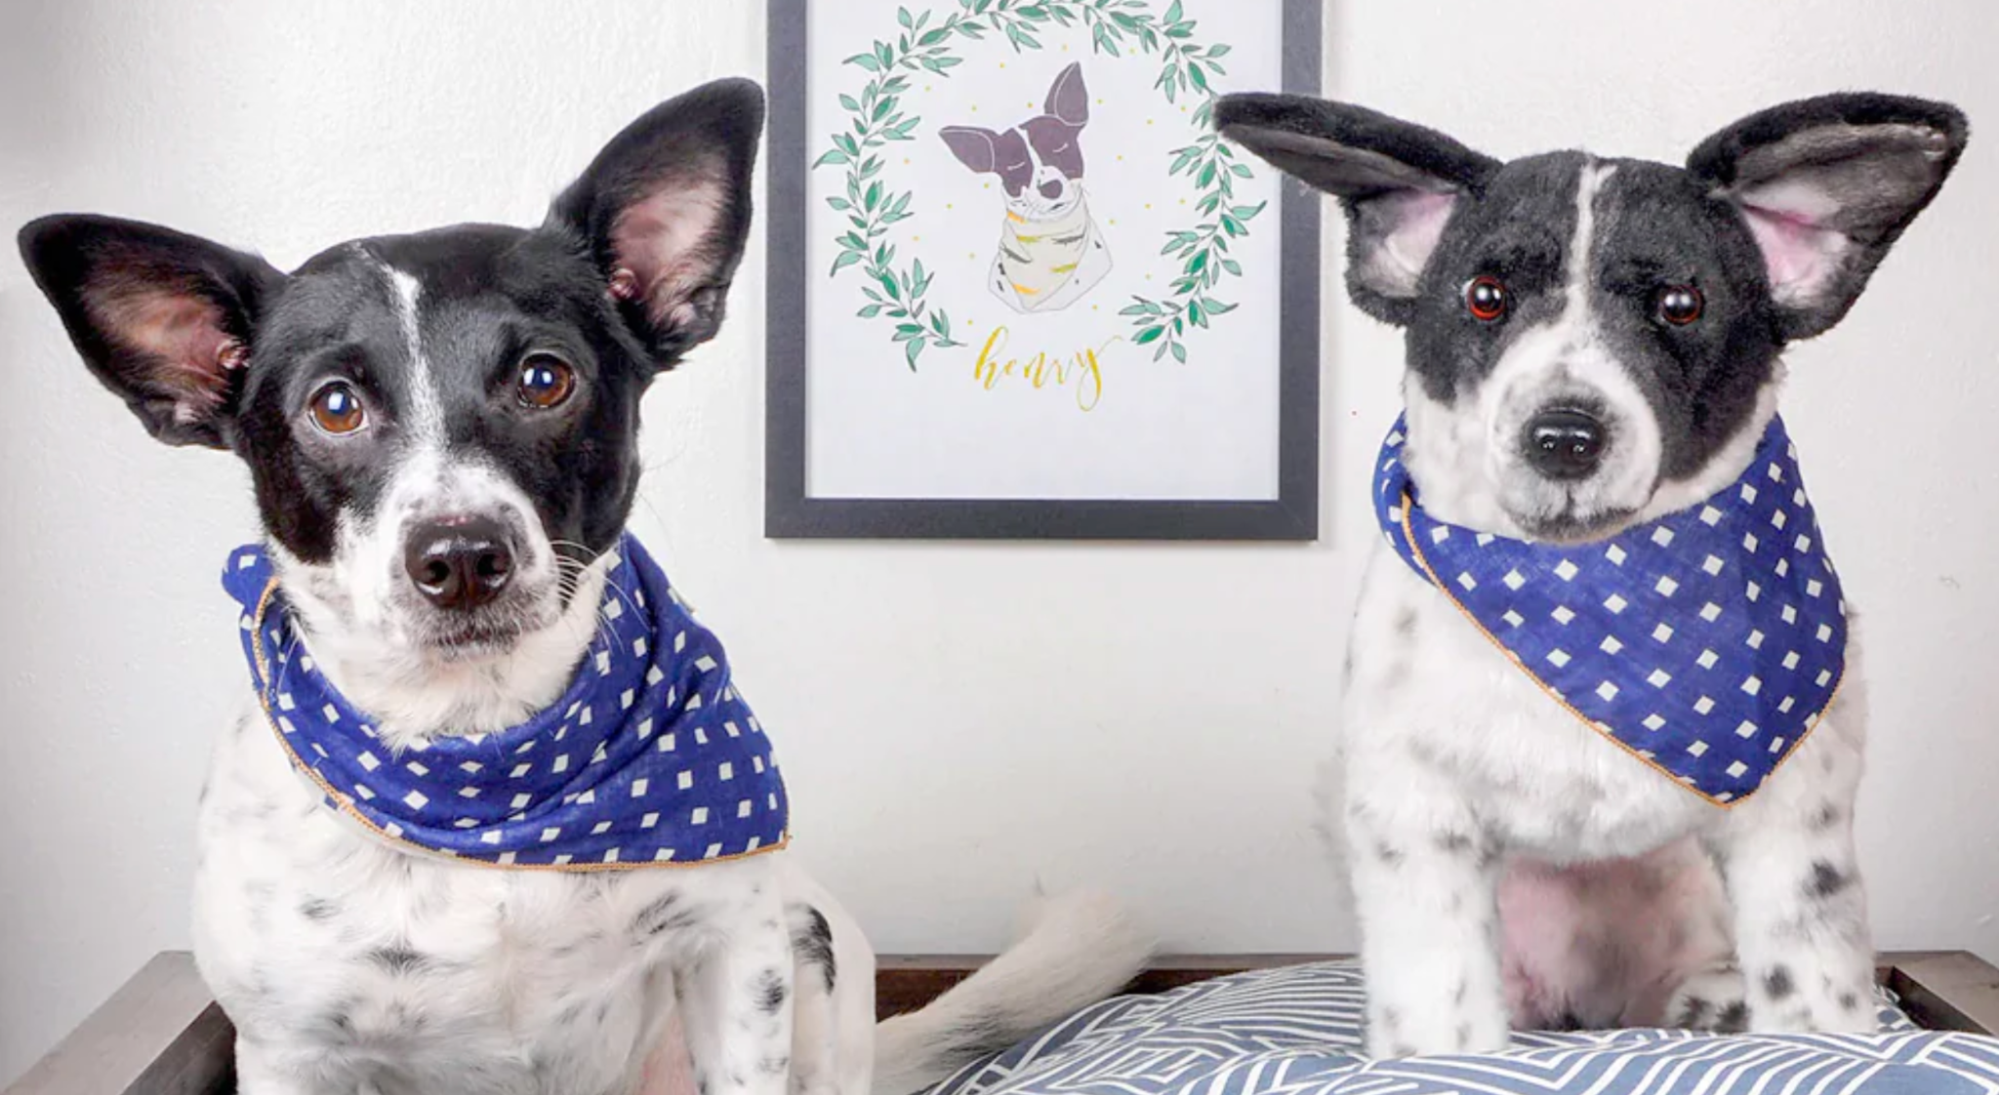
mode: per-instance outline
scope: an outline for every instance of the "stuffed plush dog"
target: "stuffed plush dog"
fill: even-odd
[[[769,739],[733,684],[725,652],[624,527],[638,486],[640,399],[654,379],[715,333],[747,237],[763,96],[752,82],[724,80],[660,105],[614,138],[534,230],[476,224],[340,243],[286,275],[256,257],[161,227],[91,216],[52,216],[22,230],[22,253],[88,366],[163,441],[233,450],[250,468],[266,539],[229,555],[223,581],[235,598],[255,703],[220,737],[201,805],[194,936],[199,967],[235,1026],[241,1092],[621,1091],[680,1075],[706,1091],[909,1091],[1121,984],[1142,961],[1144,947],[1113,907],[1091,900],[1056,901],[1022,945],[929,1009],[887,1025],[874,1078],[873,952],[847,914],[786,855],[788,804]]]
[[[1075,301],[1106,276],[1112,265],[1101,232],[1088,209],[1083,180],[1082,131],[1089,119],[1089,99],[1079,63],[1071,63],[1060,72],[1048,91],[1043,113],[999,133],[979,127],[945,126],[938,133],[956,157],[974,172],[995,174],[1006,193],[1005,220],[988,283],[992,293],[1020,313],[1059,311]]]
[[[1965,118],[1946,104],[1855,93],[1788,104],[1750,116],[1701,143],[1683,167],[1562,152],[1501,163],[1436,132],[1348,105],[1270,94],[1225,97],[1214,112],[1221,131],[1292,175],[1339,197],[1349,220],[1349,291],[1361,310],[1407,330],[1406,418],[1391,431],[1370,483],[1382,529],[1358,605],[1346,680],[1343,825],[1370,982],[1370,1048],[1382,1055],[1498,1050],[1516,1026],[1654,1024],[1765,1030],[1863,1030],[1874,1024],[1872,951],[1851,829],[1864,735],[1858,647],[1777,407],[1785,344],[1825,332],[1843,317],[1900,234],[1937,193],[1967,141]]]

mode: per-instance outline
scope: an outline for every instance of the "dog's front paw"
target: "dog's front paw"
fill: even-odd
[[[1720,1033],[1739,1033],[1748,1030],[1749,1014],[1746,983],[1738,967],[1731,962],[1696,972],[1683,981],[1669,1000],[1665,1014],[1667,1024],[1675,1027]]]
[[[1456,1001],[1438,1000],[1422,1008],[1384,1004],[1370,1009],[1367,1037],[1367,1053],[1374,1058],[1398,1058],[1422,1055],[1477,1054],[1503,1051],[1509,1044],[1509,1026],[1503,1009],[1467,1008],[1468,1002],[1459,996]]]

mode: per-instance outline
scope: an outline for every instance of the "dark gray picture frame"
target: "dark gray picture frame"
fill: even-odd
[[[1284,182],[1280,200],[1279,492],[1276,500],[1040,500],[816,498],[807,495],[807,181],[810,159],[807,126],[808,0],[768,0],[769,135],[767,217],[766,537],[777,538],[1117,539],[1122,540],[1316,540],[1318,536],[1320,196],[1294,182]],[[1282,3],[1283,91],[1317,95],[1321,86],[1321,5],[1319,0],[1277,0]]]

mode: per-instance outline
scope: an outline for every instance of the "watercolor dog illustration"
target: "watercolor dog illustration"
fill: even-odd
[[[1087,208],[1081,135],[1088,121],[1088,94],[1079,63],[1071,63],[1058,74],[1049,90],[1042,113],[1000,132],[979,127],[946,126],[938,132],[957,159],[978,174],[997,174],[1007,197],[1000,239],[988,281],[994,295],[1020,313],[1056,312],[1077,301],[1110,272],[1112,262],[1102,234]]]

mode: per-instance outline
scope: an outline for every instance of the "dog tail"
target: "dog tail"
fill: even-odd
[[[920,1010],[883,1020],[876,1028],[875,1093],[915,1093],[935,1084],[982,1056],[1001,1051],[1083,1007],[1113,995],[1143,969],[1153,950],[1153,940],[1114,898],[1095,892],[1077,892],[1034,899],[1023,913],[1018,939],[994,960]]]

